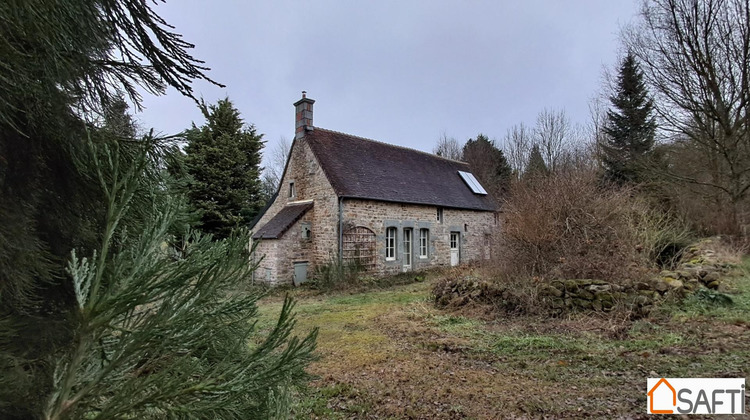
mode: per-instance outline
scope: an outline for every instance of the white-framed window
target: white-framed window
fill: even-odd
[[[439,207],[438,206],[436,213],[436,219],[438,223],[442,223],[444,219],[444,217],[443,208]]]
[[[404,265],[410,267],[412,264],[412,256],[413,252],[412,252],[413,230],[410,228],[403,228],[403,253]]]
[[[289,184],[289,196],[290,198],[294,198],[296,195],[296,191],[295,182],[293,181],[292,180]]]
[[[390,227],[386,229],[386,261],[392,261],[396,259],[396,235],[397,229],[394,227]]]
[[[428,258],[429,230],[423,227],[419,232],[419,258]]]

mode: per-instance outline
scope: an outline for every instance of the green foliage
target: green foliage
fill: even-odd
[[[304,379],[304,367],[314,346],[315,333],[302,340],[290,337],[292,303],[287,301],[275,328],[260,338],[253,328],[257,295],[235,292],[248,271],[247,236],[239,233],[221,242],[186,231],[186,208],[165,168],[179,167],[175,144],[164,144],[148,135],[140,139],[122,98],[124,94],[138,107],[138,86],[150,93],[161,93],[168,85],[191,97],[191,81],[196,78],[208,80],[201,63],[186,52],[191,48],[145,1],[11,0],[0,5],[0,153],[0,419],[154,418],[284,418],[290,387]],[[258,346],[247,347],[251,334]]]
[[[608,111],[604,131],[607,137],[602,147],[602,160],[605,171],[605,177],[608,181],[621,185],[642,181],[642,170],[643,160],[652,149],[654,144],[656,125],[653,114],[653,104],[648,95],[648,91],[643,80],[643,74],[632,54],[628,54],[623,60],[620,67],[615,95],[609,97],[614,108]]]
[[[82,179],[71,159],[72,153],[83,146],[89,120],[106,119],[124,92],[137,105],[140,99],[137,86],[148,92],[163,92],[168,85],[187,95],[191,95],[191,81],[196,78],[210,81],[201,62],[187,54],[192,45],[186,42],[145,1],[103,0],[88,1],[74,0],[10,0],[0,4],[0,132],[0,213],[4,217],[0,229],[0,312],[49,313],[58,311],[70,303],[71,290],[62,285],[61,262],[74,247],[90,248],[97,240],[98,225],[102,218],[98,193]],[[40,293],[46,297],[29,309],[29,298]]]
[[[524,179],[532,179],[549,175],[549,170],[543,158],[538,144],[534,144],[531,149],[529,156],[529,160],[525,170],[522,177]]]
[[[469,163],[473,174],[477,177],[480,183],[498,196],[503,193],[507,192],[508,186],[513,173],[503,152],[496,146],[495,142],[488,139],[488,137],[480,133],[475,139],[469,139],[463,147],[462,155],[465,162]]]
[[[77,165],[73,156],[87,151],[83,140],[88,136],[97,143],[104,138],[130,136],[135,130],[123,102],[111,104],[98,126],[85,124],[60,104],[46,126],[24,125],[27,138],[9,126],[0,127],[5,136],[0,144],[0,152],[8,164],[1,171],[3,222],[0,226],[0,322],[12,326],[13,340],[0,341],[0,358],[9,363],[0,362],[0,377],[7,377],[14,386],[6,388],[13,394],[0,397],[7,405],[0,404],[0,418],[27,418],[39,413],[45,397],[50,388],[52,369],[49,359],[61,348],[68,346],[73,338],[77,320],[69,314],[76,302],[71,277],[63,270],[73,248],[89,254],[101,243],[106,213],[106,199],[85,164]],[[126,146],[132,143],[123,142],[122,156],[132,153]]]
[[[45,115],[46,102],[32,99],[47,98],[60,94],[72,100],[86,112],[100,112],[122,91],[137,103],[140,98],[138,86],[150,93],[162,93],[168,85],[185,95],[192,96],[192,79],[201,79],[215,83],[205,75],[206,66],[186,52],[192,46],[155,12],[150,2],[117,0],[11,0],[0,3],[0,54],[3,58],[3,64],[0,68],[0,124],[14,126],[28,133],[23,116],[28,113],[46,123],[56,116]]]
[[[214,105],[202,108],[207,121],[201,128],[194,126],[185,133],[188,144],[186,148],[185,166],[191,177],[188,186],[188,195],[192,204],[201,214],[200,228],[203,232],[212,234],[218,238],[227,238],[233,229],[248,225],[255,217],[261,209],[263,202],[260,174],[261,150],[263,146],[262,134],[257,134],[254,125],[246,127],[238,111],[227,97]]]
[[[732,298],[728,295],[714,290],[701,288],[697,290],[691,298],[702,303],[703,305],[720,306],[725,306],[732,305],[734,302]]]
[[[289,337],[294,324],[291,300],[287,299],[275,327],[253,347],[249,346],[250,338],[256,335],[254,323],[258,295],[233,293],[242,282],[248,280],[252,268],[248,264],[246,231],[217,242],[197,233],[189,233],[187,250],[178,258],[170,251],[171,229],[179,221],[185,207],[181,200],[155,190],[158,172],[153,162],[164,151],[148,137],[137,144],[91,143],[87,160],[106,197],[105,229],[101,246],[86,258],[73,252],[66,270],[73,282],[76,304],[70,314],[77,322],[70,345],[48,356],[47,363],[55,368],[51,388],[44,415],[47,419],[171,418],[270,418],[283,411],[284,395],[290,387],[306,379],[303,368],[311,358],[315,343],[315,330],[302,340]],[[0,337],[7,338],[15,332],[11,330],[1,330]]]

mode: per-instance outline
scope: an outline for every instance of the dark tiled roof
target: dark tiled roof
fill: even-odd
[[[491,211],[497,210],[491,196],[474,194],[459,175],[457,171],[470,171],[468,164],[435,156],[428,153],[315,127],[312,131],[306,132],[305,137],[337,194],[341,197],[369,199],[385,201],[431,205],[445,207]]]
[[[284,207],[270,220],[260,229],[252,235],[253,239],[277,239],[298,220],[311,208],[313,207],[313,202],[304,202],[306,203],[289,204]]]

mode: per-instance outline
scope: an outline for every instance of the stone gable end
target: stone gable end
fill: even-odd
[[[306,141],[302,138],[293,142],[287,167],[280,184],[279,192],[274,201],[255,225],[254,230],[261,228],[286,205],[292,202],[307,200],[312,200],[314,204],[312,209],[286,231],[280,239],[263,239],[257,246],[254,257],[260,263],[254,276],[256,280],[263,281],[272,284],[291,283],[292,279],[294,262],[308,261],[308,272],[312,272],[318,263],[329,261],[336,257],[338,244],[338,198]],[[310,227],[310,239],[302,238],[302,225]],[[294,182],[294,196],[290,197],[290,182]]]

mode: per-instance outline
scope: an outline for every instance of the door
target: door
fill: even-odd
[[[307,281],[307,272],[308,262],[294,262],[294,285],[297,286]]]
[[[413,240],[412,235],[412,229],[404,229],[403,234],[404,232],[404,246],[403,250],[404,256],[404,271],[411,269],[412,263],[412,254],[413,256],[412,247]]]
[[[457,266],[459,263],[459,232],[450,232],[450,266]]]

